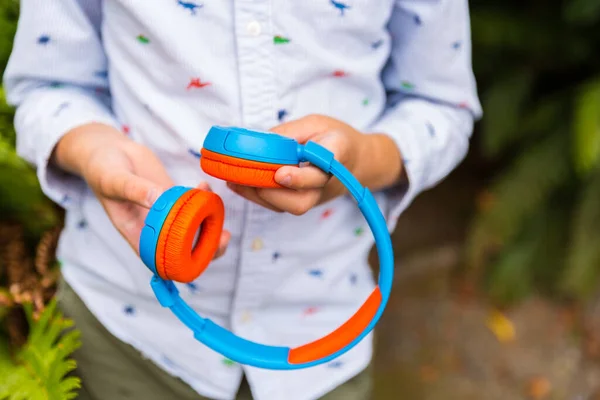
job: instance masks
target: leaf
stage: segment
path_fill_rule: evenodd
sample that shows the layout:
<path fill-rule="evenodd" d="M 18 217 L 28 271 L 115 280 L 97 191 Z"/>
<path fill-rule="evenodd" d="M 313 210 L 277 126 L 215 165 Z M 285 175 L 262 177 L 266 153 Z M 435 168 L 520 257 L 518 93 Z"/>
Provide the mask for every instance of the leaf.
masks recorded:
<path fill-rule="evenodd" d="M 27 344 L 18 352 L 14 363 L 9 356 L 8 349 L 5 343 L 0 342 L 0 400 L 63 400 L 75 398 L 81 381 L 75 377 L 65 376 L 76 368 L 76 363 L 67 357 L 80 346 L 79 331 L 73 330 L 61 335 L 64 330 L 72 327 L 72 321 L 63 319 L 61 312 L 56 311 L 56 302 L 54 298 L 49 304 L 37 321 L 33 318 L 31 306 L 25 307 L 27 317 L 30 322 L 30 333 Z"/>
<path fill-rule="evenodd" d="M 501 255 L 499 260 L 491 266 L 487 280 L 487 292 L 495 304 L 510 304 L 522 299 L 531 293 L 533 286 L 532 272 L 530 266 L 533 261 L 534 263 L 535 247 L 532 242 L 520 242 L 513 246 L 508 247 Z"/>
<path fill-rule="evenodd" d="M 584 175 L 592 168 L 597 165 L 600 158 L 600 79 L 599 79 L 584 86 L 576 100 L 574 112 L 573 129 L 575 134 L 574 157 L 574 161 L 576 169 L 580 174 Z"/>
<path fill-rule="evenodd" d="M 559 126 L 556 130 L 539 142 L 524 149 L 494 183 L 489 190 L 495 201 L 489 210 L 479 212 L 474 219 L 467 240 L 466 252 L 468 265 L 476 269 L 486 263 L 486 259 L 490 249 L 508 248 L 510 244 L 520 232 L 531 216 L 546 203 L 555 190 L 568 181 L 571 173 L 568 154 L 564 150 L 569 140 Z"/>
<path fill-rule="evenodd" d="M 550 97 L 546 96 L 534 102 L 528 107 L 521 120 L 520 125 L 520 131 L 527 134 L 528 138 L 532 138 L 538 136 L 544 136 L 555 130 L 558 121 L 564 121 L 564 119 L 569 117 L 565 111 L 565 96 L 562 92 L 557 95 Z"/>
<path fill-rule="evenodd" d="M 547 398 L 551 391 L 552 387 L 551 383 L 548 379 L 544 377 L 538 376 L 530 379 L 527 385 L 527 395 L 533 400 L 541 400 Z"/>
<path fill-rule="evenodd" d="M 600 277 L 600 174 L 600 168 L 596 168 L 588 180 L 575 207 L 571 235 L 571 244 L 567 258 L 567 263 L 562 286 L 563 291 L 569 295 L 584 299 L 591 295 L 598 286 L 598 281 Z"/>
<path fill-rule="evenodd" d="M 496 310 L 493 310 L 488 317 L 486 324 L 487 326 L 501 343 L 511 342 L 515 339 L 516 335 L 516 331 L 514 326 L 512 322 L 502 313 Z"/>
<path fill-rule="evenodd" d="M 32 233 L 40 234 L 58 223 L 58 216 L 53 205 L 42 192 L 35 172 L 25 161 L 16 154 L 14 148 L 4 139 L 0 135 L 0 213 L 5 221 L 8 217 L 21 223 Z"/>
<path fill-rule="evenodd" d="M 596 22 L 600 19 L 600 1 L 596 0 L 569 0 L 564 3 L 563 13 L 565 20 L 571 23 L 575 23 L 585 25 L 590 25 Z"/>
<path fill-rule="evenodd" d="M 482 122 L 484 131 L 483 142 L 484 152 L 489 156 L 496 156 L 501 152 L 509 145 L 517 142 L 520 137 L 520 119 L 524 104 L 531 92 L 533 81 L 533 76 L 530 71 L 525 70 L 511 75 L 504 79 L 500 79 L 485 93 L 483 104 L 486 115 Z"/>
<path fill-rule="evenodd" d="M 534 290 L 539 289 L 550 291 L 555 289 L 555 283 L 564 267 L 565 243 L 567 239 L 566 228 L 569 214 L 557 204 L 563 200 L 554 198 L 553 200 L 537 208 L 533 214 L 526 222 L 520 233 L 510 245 L 505 248 L 496 262 L 490 266 L 487 276 L 487 286 L 489 295 L 495 304 L 510 305 L 530 295 Z"/>

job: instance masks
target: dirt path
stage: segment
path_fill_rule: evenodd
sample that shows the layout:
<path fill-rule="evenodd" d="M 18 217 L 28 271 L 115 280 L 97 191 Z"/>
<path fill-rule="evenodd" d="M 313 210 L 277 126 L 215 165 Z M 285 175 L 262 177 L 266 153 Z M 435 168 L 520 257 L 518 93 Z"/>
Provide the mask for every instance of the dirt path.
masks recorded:
<path fill-rule="evenodd" d="M 402 219 L 394 237 L 399 264 L 393 296 L 377 331 L 376 380 L 375 400 L 512 400 L 527 399 L 562 400 L 600 400 L 600 364 L 587 360 L 582 351 L 582 339 L 576 328 L 578 320 L 573 311 L 539 298 L 533 298 L 503 314 L 496 314 L 482 298 L 470 296 L 466 298 L 451 282 L 454 269 L 460 264 L 460 250 L 467 218 L 472 211 L 472 200 L 479 187 L 478 177 L 459 171 L 453 177 L 436 189 L 422 196 Z"/>

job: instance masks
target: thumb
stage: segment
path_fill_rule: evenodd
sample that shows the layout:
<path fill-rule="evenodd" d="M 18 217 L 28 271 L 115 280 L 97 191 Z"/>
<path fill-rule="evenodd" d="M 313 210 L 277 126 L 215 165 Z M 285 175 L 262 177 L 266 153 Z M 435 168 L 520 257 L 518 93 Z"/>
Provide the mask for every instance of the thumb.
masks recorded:
<path fill-rule="evenodd" d="M 102 194 L 108 198 L 119 201 L 129 201 L 145 208 L 151 208 L 154 203 L 158 198 L 167 188 L 149 180 L 138 176 L 128 171 L 121 171 L 112 176 L 106 176 L 100 186 Z"/>

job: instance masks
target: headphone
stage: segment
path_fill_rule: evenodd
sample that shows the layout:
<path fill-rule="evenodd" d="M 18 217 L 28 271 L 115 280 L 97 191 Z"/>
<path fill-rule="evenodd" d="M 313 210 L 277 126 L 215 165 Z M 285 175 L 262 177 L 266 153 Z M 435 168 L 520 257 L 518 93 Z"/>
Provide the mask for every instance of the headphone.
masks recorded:
<path fill-rule="evenodd" d="M 274 180 L 275 171 L 282 166 L 308 162 L 340 180 L 355 200 L 373 233 L 380 262 L 378 285 L 365 302 L 352 317 L 330 334 L 310 343 L 294 348 L 264 345 L 244 339 L 206 318 L 200 317 L 180 296 L 173 282 L 191 282 L 205 270 L 217 251 L 224 222 L 224 206 L 220 197 L 215 193 L 179 186 L 168 189 L 154 203 L 147 216 L 141 234 L 139 248 L 141 259 L 154 275 L 151 280 L 151 286 L 157 299 L 162 306 L 170 309 L 182 323 L 192 330 L 195 338 L 213 350 L 238 363 L 272 370 L 290 370 L 310 367 L 330 361 L 345 353 L 361 341 L 374 327 L 382 315 L 390 295 L 393 280 L 394 258 L 390 235 L 384 218 L 372 194 L 339 162 L 335 160 L 332 152 L 311 141 L 301 145 L 295 140 L 275 134 L 232 127 L 213 126 L 205 139 L 200 159 L 201 168 L 209 175 L 227 181 L 255 187 L 268 188 L 282 187 Z M 195 235 L 200 227 L 200 232 L 194 248 Z"/>

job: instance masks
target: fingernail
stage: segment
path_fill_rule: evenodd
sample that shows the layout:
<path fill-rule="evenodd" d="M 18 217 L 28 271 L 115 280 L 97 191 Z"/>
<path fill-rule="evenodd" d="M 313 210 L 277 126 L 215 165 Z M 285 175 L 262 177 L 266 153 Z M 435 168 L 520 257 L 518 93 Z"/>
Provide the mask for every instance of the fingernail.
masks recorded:
<path fill-rule="evenodd" d="M 155 188 L 151 188 L 153 189 L 150 189 L 147 195 L 147 198 L 146 203 L 147 201 L 147 205 L 150 209 L 153 206 L 156 201 L 158 197 L 158 190 Z"/>
<path fill-rule="evenodd" d="M 290 175 L 286 175 L 279 183 L 284 186 L 290 187 L 289 186 L 291 185 L 292 179 Z"/>

